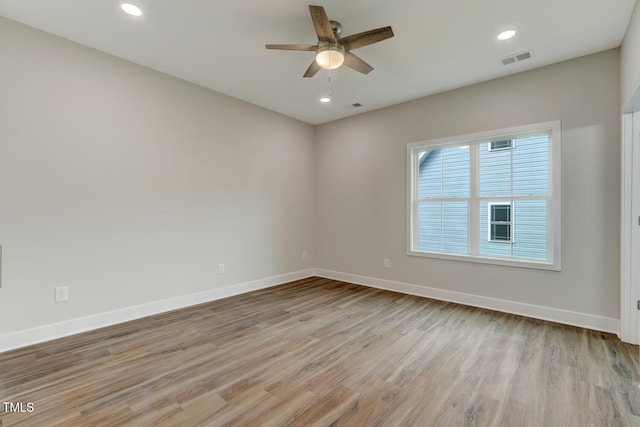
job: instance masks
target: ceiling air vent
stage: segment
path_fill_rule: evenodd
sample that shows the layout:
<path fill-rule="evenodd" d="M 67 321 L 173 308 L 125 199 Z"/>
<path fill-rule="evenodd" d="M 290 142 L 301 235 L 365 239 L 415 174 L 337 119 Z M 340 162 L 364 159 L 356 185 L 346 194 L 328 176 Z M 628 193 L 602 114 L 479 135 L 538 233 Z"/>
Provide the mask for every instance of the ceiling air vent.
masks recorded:
<path fill-rule="evenodd" d="M 503 65 L 507 65 L 522 61 L 529 59 L 533 57 L 533 51 L 531 50 L 529 51 L 523 52 L 511 55 L 507 57 L 500 59 L 500 60 Z"/>

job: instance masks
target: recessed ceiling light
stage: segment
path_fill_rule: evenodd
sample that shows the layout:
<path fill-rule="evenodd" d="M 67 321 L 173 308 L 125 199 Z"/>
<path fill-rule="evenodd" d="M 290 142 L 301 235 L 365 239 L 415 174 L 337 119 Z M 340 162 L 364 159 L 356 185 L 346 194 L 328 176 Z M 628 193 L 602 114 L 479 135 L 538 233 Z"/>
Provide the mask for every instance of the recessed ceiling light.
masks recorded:
<path fill-rule="evenodd" d="M 516 33 L 516 31 L 512 30 L 507 30 L 502 32 L 497 36 L 498 41 L 499 40 L 507 40 L 513 37 Z"/>
<path fill-rule="evenodd" d="M 322 97 L 321 99 L 320 97 L 320 102 L 323 103 L 328 103 L 332 100 L 331 99 L 330 97 Z"/>
<path fill-rule="evenodd" d="M 142 11 L 139 7 L 129 3 L 124 3 L 119 7 L 126 13 L 132 16 L 140 16 L 142 15 Z"/>

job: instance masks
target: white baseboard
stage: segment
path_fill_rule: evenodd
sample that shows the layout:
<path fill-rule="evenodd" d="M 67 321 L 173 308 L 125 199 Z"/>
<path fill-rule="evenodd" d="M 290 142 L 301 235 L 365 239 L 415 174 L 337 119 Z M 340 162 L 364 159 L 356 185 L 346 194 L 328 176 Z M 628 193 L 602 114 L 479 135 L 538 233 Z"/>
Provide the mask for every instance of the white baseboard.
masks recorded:
<path fill-rule="evenodd" d="M 618 319 L 599 316 L 518 302 L 492 298 L 452 291 L 404 283 L 322 269 L 314 269 L 315 275 L 321 277 L 387 290 L 482 308 L 565 324 L 620 335 L 621 321 Z"/>
<path fill-rule="evenodd" d="M 265 278 L 178 297 L 125 308 L 11 333 L 0 336 L 0 353 L 11 350 L 136 319 L 254 291 L 301 279 L 316 276 L 392 291 L 504 312 L 606 332 L 620 334 L 621 320 L 512 301 L 491 298 L 446 290 L 321 269 L 308 269 L 296 272 Z"/>
<path fill-rule="evenodd" d="M 0 352 L 6 351 L 104 327 L 144 317 L 245 293 L 266 288 L 293 281 L 310 277 L 314 275 L 314 269 L 308 269 L 299 271 L 214 289 L 201 292 L 125 308 L 69 320 L 57 323 L 11 333 L 0 335 Z"/>

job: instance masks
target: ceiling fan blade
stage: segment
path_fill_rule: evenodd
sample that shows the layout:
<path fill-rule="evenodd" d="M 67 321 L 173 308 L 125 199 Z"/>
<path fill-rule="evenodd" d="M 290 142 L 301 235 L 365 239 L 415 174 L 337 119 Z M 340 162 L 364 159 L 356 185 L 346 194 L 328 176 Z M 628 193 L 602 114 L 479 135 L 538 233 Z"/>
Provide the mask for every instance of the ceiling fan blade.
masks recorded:
<path fill-rule="evenodd" d="M 268 49 L 286 50 L 305 51 L 314 51 L 317 49 L 317 45 L 296 44 L 267 44 L 264 46 Z"/>
<path fill-rule="evenodd" d="M 336 41 L 331 25 L 330 21 L 323 7 L 321 6 L 317 6 L 309 5 L 309 8 L 314 27 L 319 40 L 323 42 L 330 42 L 335 43 Z"/>
<path fill-rule="evenodd" d="M 347 50 L 352 50 L 372 44 L 392 37 L 394 36 L 391 26 L 375 29 L 345 37 L 339 40 L 339 43 Z"/>
<path fill-rule="evenodd" d="M 345 52 L 344 62 L 343 64 L 351 68 L 364 74 L 367 74 L 373 70 L 374 68 L 357 56 L 350 52 Z"/>
<path fill-rule="evenodd" d="M 306 71 L 303 77 L 307 78 L 309 77 L 313 77 L 321 68 L 315 60 L 315 58 Z"/>

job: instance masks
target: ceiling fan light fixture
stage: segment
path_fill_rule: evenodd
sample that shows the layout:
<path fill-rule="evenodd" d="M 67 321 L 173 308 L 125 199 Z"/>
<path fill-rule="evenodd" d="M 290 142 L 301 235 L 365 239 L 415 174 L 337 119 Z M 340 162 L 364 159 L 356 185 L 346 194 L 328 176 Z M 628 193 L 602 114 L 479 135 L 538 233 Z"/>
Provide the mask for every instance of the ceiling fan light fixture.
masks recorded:
<path fill-rule="evenodd" d="M 316 55 L 316 61 L 319 66 L 324 69 L 335 69 L 339 67 L 343 64 L 344 60 L 344 49 L 339 46 L 335 45 L 327 45 L 319 48 Z"/>

